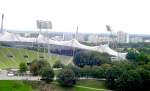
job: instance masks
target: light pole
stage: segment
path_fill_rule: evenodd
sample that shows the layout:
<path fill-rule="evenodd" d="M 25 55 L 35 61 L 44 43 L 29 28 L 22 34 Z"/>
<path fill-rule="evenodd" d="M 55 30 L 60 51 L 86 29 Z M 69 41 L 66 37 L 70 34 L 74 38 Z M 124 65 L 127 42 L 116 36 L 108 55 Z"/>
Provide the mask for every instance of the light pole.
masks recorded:
<path fill-rule="evenodd" d="M 3 26 L 4 14 L 2 14 L 1 26 L 1 34 L 3 31 Z"/>
<path fill-rule="evenodd" d="M 51 21 L 37 20 L 36 22 L 37 22 L 37 27 L 39 30 L 38 36 L 39 36 L 40 33 L 42 31 L 42 29 L 46 29 L 47 30 L 47 35 L 48 35 L 48 29 L 52 29 L 52 24 Z M 44 47 L 44 53 L 45 53 L 46 42 L 49 42 L 48 40 L 49 40 L 48 36 L 46 36 L 46 34 L 44 34 L 45 36 L 44 36 L 44 41 L 47 40 L 46 42 L 44 42 L 45 43 L 45 46 L 43 46 Z M 48 51 L 49 51 L 49 43 L 47 43 L 48 46 L 47 47 L 48 48 Z M 38 40 L 36 39 L 36 44 L 38 45 Z M 38 46 L 38 50 L 39 50 L 39 46 Z M 37 37 L 38 38 L 38 37 Z M 47 37 L 47 38 L 46 37 Z M 49 52 L 48 53 L 49 53 Z"/>
<path fill-rule="evenodd" d="M 75 39 L 78 40 L 78 25 L 76 31 L 75 35 Z M 73 49 L 73 56 L 74 58 L 76 48 L 74 46 Z M 74 40 L 73 41 L 74 43 Z M 72 44 L 73 44 L 73 43 L 72 42 Z"/>

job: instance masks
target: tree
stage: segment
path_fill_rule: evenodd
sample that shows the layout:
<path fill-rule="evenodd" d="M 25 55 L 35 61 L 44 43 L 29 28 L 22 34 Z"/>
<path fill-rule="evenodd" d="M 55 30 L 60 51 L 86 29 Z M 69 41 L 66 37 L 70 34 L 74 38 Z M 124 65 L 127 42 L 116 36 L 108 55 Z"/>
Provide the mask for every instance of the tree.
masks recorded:
<path fill-rule="evenodd" d="M 106 78 L 106 73 L 111 67 L 111 65 L 109 64 L 103 64 L 100 66 L 104 71 L 104 75 Z"/>
<path fill-rule="evenodd" d="M 64 68 L 71 69 L 75 74 L 76 79 L 77 79 L 82 76 L 81 68 L 77 66 L 71 65 L 69 65 Z"/>
<path fill-rule="evenodd" d="M 92 76 L 95 78 L 105 78 L 105 72 L 103 68 L 98 66 L 93 66 L 92 69 Z"/>
<path fill-rule="evenodd" d="M 135 49 L 131 49 L 133 50 L 130 50 L 126 56 L 126 58 L 132 62 L 136 63 L 140 65 L 147 64 L 149 61 L 150 63 L 150 58 L 148 56 L 145 52 L 146 51 L 143 52 L 142 50 L 144 49 L 138 49 L 141 51 L 139 52 Z"/>
<path fill-rule="evenodd" d="M 83 66 L 85 67 L 81 68 L 82 76 L 87 78 L 92 76 L 92 67 L 90 66 Z"/>
<path fill-rule="evenodd" d="M 28 68 L 26 63 L 25 62 L 21 62 L 19 66 L 20 72 L 22 73 L 26 72 Z"/>
<path fill-rule="evenodd" d="M 105 53 L 101 53 L 90 51 L 77 51 L 75 54 L 73 61 L 75 65 L 79 66 L 80 67 L 84 67 L 85 65 L 92 66 L 97 65 L 98 66 L 105 63 L 110 63 L 111 61 L 110 60 L 110 56 L 109 55 Z"/>
<path fill-rule="evenodd" d="M 141 65 L 149 62 L 150 61 L 146 54 L 142 52 L 138 55 L 137 60 L 138 64 L 142 64 Z"/>
<path fill-rule="evenodd" d="M 41 75 L 43 67 L 51 68 L 50 63 L 49 65 L 48 61 L 41 59 L 37 59 L 33 61 L 32 61 L 30 65 L 30 72 L 34 75 Z"/>
<path fill-rule="evenodd" d="M 105 77 L 106 75 L 106 82 L 108 87 L 112 89 L 115 89 L 115 83 L 114 85 L 116 78 L 117 80 L 119 76 L 120 78 L 120 76 L 123 72 L 127 70 L 127 69 L 124 68 L 124 63 L 120 62 L 113 62 L 110 68 L 108 65 L 109 69 L 108 67 L 105 71 L 106 71 Z M 106 66 L 106 67 L 107 67 L 108 66 Z"/>
<path fill-rule="evenodd" d="M 76 82 L 75 74 L 74 73 L 71 69 L 65 69 L 67 68 L 63 69 L 59 72 L 61 73 L 58 73 L 57 78 L 59 79 L 57 79 L 60 84 L 64 86 L 73 86 Z"/>
<path fill-rule="evenodd" d="M 50 83 L 52 81 L 53 81 L 54 76 L 54 72 L 52 68 L 44 67 L 43 66 L 41 74 L 42 76 L 42 80 L 47 81 L 45 82 Z"/>
<path fill-rule="evenodd" d="M 31 63 L 30 66 L 30 72 L 35 76 L 37 76 L 39 72 L 38 69 L 38 67 L 36 63 Z"/>
<path fill-rule="evenodd" d="M 141 90 L 141 86 L 142 82 L 140 74 L 136 71 L 134 70 L 130 70 L 125 72 L 117 79 L 115 85 L 116 83 L 116 88 L 115 89 L 119 91 L 141 91 L 140 88 Z"/>
<path fill-rule="evenodd" d="M 135 50 L 131 50 L 127 53 L 126 57 L 127 59 L 133 61 L 133 62 L 136 61 L 136 60 L 139 55 L 139 53 Z"/>
<path fill-rule="evenodd" d="M 53 68 L 63 68 L 64 67 L 64 63 L 63 65 L 60 60 L 58 60 L 54 63 Z"/>
<path fill-rule="evenodd" d="M 150 90 L 150 86 L 149 88 L 150 84 L 150 79 L 149 81 L 150 77 L 150 65 L 149 64 L 145 64 L 140 66 L 136 69 L 137 71 L 141 76 L 143 82 L 141 88 L 142 86 L 142 91 L 146 91 Z"/>

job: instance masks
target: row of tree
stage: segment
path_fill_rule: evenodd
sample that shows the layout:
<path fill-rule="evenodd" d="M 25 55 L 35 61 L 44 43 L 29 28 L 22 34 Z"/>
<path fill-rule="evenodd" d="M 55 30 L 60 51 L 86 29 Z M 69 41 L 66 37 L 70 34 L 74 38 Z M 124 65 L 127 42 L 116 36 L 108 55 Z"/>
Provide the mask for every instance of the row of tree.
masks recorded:
<path fill-rule="evenodd" d="M 121 91 L 144 91 L 148 89 L 150 89 L 150 59 L 148 55 L 143 52 L 140 52 L 136 50 L 130 50 L 126 56 L 128 60 L 113 62 L 107 61 L 106 59 L 109 56 L 96 56 L 100 54 L 95 53 L 79 52 L 79 54 L 76 54 L 74 60 L 74 64 L 77 66 L 73 66 L 68 69 L 72 69 L 75 74 L 76 78 L 84 77 L 101 78 L 105 78 L 107 81 L 107 86 L 111 89 Z M 103 57 L 105 57 L 105 59 L 104 60 Z M 99 64 L 94 64 L 97 63 Z M 95 63 L 92 63 L 93 62 Z"/>
<path fill-rule="evenodd" d="M 28 70 L 30 70 L 30 72 L 31 72 L 33 76 L 39 76 L 43 77 L 40 79 L 43 80 L 48 83 L 52 82 L 54 78 L 55 74 L 54 75 L 54 71 L 53 69 L 48 62 L 48 61 L 41 59 L 37 59 L 33 61 L 32 61 L 29 66 L 29 68 L 26 63 L 22 62 L 24 63 L 20 63 L 20 72 L 23 73 L 24 73 Z M 59 72 L 56 76 L 57 80 L 60 84 L 60 85 L 67 86 L 73 86 L 76 82 L 75 73 L 70 69 L 68 69 L 62 65 L 63 64 L 59 61 L 56 61 L 56 62 L 53 67 L 56 68 L 61 68 L 63 67 L 65 68 L 60 71 Z"/>
<path fill-rule="evenodd" d="M 93 65 L 100 66 L 102 64 L 106 63 L 110 63 L 111 62 L 110 57 L 108 54 L 104 53 L 100 53 L 92 51 L 77 51 L 74 56 L 73 63 L 78 66 L 81 67 L 83 67 L 87 65 L 90 66 L 95 66 Z"/>
<path fill-rule="evenodd" d="M 109 56 L 105 56 L 108 54 L 101 54 L 93 52 L 89 53 L 85 52 L 80 52 L 74 56 L 74 64 L 76 65 L 66 66 L 62 65 L 60 61 L 56 62 L 53 67 L 56 68 L 64 68 L 60 70 L 57 76 L 56 76 L 58 81 L 61 85 L 68 86 L 73 86 L 76 82 L 78 80 L 82 77 L 87 78 L 91 77 L 92 78 L 96 78 L 102 79 L 100 78 L 106 79 L 106 84 L 108 87 L 109 88 L 118 91 L 145 91 L 149 89 L 150 89 L 150 63 L 149 59 L 146 54 L 142 53 L 139 52 L 135 50 L 130 50 L 132 51 L 127 54 L 127 58 L 128 60 L 112 62 L 109 60 Z M 50 82 L 53 80 L 54 76 L 54 72 L 50 65 L 47 61 L 43 60 L 34 60 L 30 65 L 29 67 L 30 71 L 33 75 L 38 75 L 42 76 L 42 80 L 45 80 L 46 82 Z M 23 72 L 25 68 L 26 69 L 24 66 L 20 67 Z M 19 64 L 22 65 L 24 64 Z"/>
<path fill-rule="evenodd" d="M 106 84 L 108 87 L 109 88 L 118 91 L 148 91 L 149 88 L 150 90 L 150 63 L 142 65 L 137 65 L 129 61 L 123 61 L 121 62 L 114 62 L 111 64 L 104 64 L 100 66 L 96 66 L 90 67 L 92 66 L 86 66 L 82 68 L 75 66 L 68 66 L 63 68 L 60 72 L 62 72 L 58 75 L 61 77 L 58 77 L 61 84 L 65 85 L 66 86 L 71 86 L 75 84 L 76 82 L 76 80 L 80 80 L 81 77 L 88 78 L 90 77 L 98 79 L 97 78 L 101 79 L 100 78 L 106 79 Z"/>
<path fill-rule="evenodd" d="M 128 55 L 127 53 L 126 58 L 132 62 L 140 64 L 148 64 L 146 63 L 150 62 L 150 58 L 148 54 L 142 51 L 139 51 L 135 49 L 131 49 L 128 51 Z"/>

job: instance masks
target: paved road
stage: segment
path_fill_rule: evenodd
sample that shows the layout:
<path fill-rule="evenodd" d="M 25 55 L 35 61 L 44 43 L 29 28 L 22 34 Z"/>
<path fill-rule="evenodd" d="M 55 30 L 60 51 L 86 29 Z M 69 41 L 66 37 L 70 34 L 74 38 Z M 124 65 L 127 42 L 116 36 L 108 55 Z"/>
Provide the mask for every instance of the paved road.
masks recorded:
<path fill-rule="evenodd" d="M 0 72 L 0 80 L 39 80 L 41 78 L 37 76 L 8 76 L 7 72 L 9 71 L 3 70 L 1 71 Z"/>
<path fill-rule="evenodd" d="M 8 71 L 4 70 L 1 70 L 0 73 L 0 80 L 36 80 L 36 81 L 40 80 L 40 77 L 36 76 L 8 76 Z M 97 91 L 110 91 L 112 90 L 103 89 L 95 88 L 83 86 L 77 85 L 75 85 L 75 87 L 84 88 L 91 89 Z M 86 78 L 81 78 L 79 79 L 81 80 L 88 79 Z M 54 77 L 54 80 L 56 80 L 56 77 Z M 88 78 L 89 79 L 95 79 L 93 78 Z M 104 79 L 98 79 L 101 80 L 106 80 Z M 55 82 L 54 82 L 52 83 L 59 84 Z"/>
<path fill-rule="evenodd" d="M 40 80 L 41 77 L 37 76 L 8 76 L 8 71 L 6 70 L 1 70 L 0 73 L 0 80 Z M 83 80 L 90 79 L 99 80 L 105 80 L 107 79 L 102 79 L 90 78 L 82 77 L 78 79 Z M 54 77 L 54 81 L 55 80 L 58 78 Z M 57 70 L 59 69 L 55 69 L 53 70 Z"/>

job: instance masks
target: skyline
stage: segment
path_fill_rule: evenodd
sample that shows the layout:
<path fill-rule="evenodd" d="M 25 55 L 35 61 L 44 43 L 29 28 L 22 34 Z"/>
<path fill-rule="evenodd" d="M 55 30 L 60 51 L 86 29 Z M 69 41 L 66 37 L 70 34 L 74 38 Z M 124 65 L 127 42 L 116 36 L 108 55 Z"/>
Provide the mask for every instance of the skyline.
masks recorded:
<path fill-rule="evenodd" d="M 37 0 L 15 0 L 11 1 L 7 0 L 1 0 L 0 3 L 0 17 L 3 12 L 4 14 L 4 29 L 17 30 L 23 31 L 24 30 L 31 30 L 38 31 L 37 27 L 36 26 L 36 20 L 48 20 L 52 21 L 53 29 L 49 31 L 66 32 L 76 32 L 76 28 L 78 25 L 79 29 L 79 33 L 108 33 L 106 29 L 106 25 L 110 25 L 112 28 L 114 32 L 121 31 L 119 30 L 132 34 L 150 34 L 150 29 L 149 25 L 150 17 L 149 18 L 150 14 L 148 11 L 150 10 L 150 1 L 146 0 L 104 0 L 106 1 L 100 0 Z"/>

